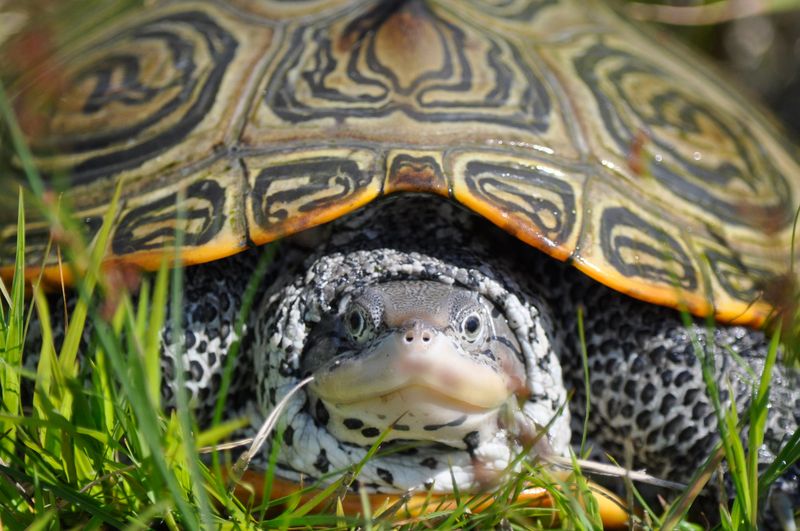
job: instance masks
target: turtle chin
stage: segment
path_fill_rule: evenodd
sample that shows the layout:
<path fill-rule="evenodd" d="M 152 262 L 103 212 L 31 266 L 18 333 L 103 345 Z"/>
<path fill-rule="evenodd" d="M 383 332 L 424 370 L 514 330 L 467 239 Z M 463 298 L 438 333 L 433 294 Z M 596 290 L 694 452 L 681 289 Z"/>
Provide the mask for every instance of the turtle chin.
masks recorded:
<path fill-rule="evenodd" d="M 459 343 L 443 331 L 416 322 L 384 337 L 356 353 L 351 352 L 333 359 L 314 372 L 315 379 L 309 388 L 317 421 L 324 420 L 328 430 L 339 440 L 360 445 L 371 445 L 381 433 L 387 432 L 386 440 L 411 440 L 435 442 L 462 449 L 473 448 L 497 431 L 501 409 L 514 395 L 514 386 L 506 374 L 495 364 L 489 363 L 460 347 Z"/>
<path fill-rule="evenodd" d="M 317 416 L 327 416 L 327 429 L 337 439 L 362 446 L 370 446 L 385 432 L 385 440 L 403 440 L 440 443 L 454 448 L 473 449 L 483 441 L 489 440 L 498 429 L 503 406 L 492 408 L 477 407 L 425 386 L 412 384 L 381 395 L 347 403 L 332 402 L 315 395 L 315 411 Z"/>

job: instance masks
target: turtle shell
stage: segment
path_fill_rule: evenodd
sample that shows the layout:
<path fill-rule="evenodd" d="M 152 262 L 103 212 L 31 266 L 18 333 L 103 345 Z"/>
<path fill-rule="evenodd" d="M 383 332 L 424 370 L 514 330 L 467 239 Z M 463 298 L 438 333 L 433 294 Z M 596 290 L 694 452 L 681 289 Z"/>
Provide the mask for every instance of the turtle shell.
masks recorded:
<path fill-rule="evenodd" d="M 398 192 L 427 192 L 447 197 L 480 214 L 522 240 L 615 289 L 644 300 L 736 322 L 759 324 L 772 309 L 763 288 L 790 271 L 793 218 L 800 194 L 800 163 L 769 119 L 684 48 L 633 25 L 599 2 L 543 0 L 392 0 L 235 0 L 228 2 L 165 2 L 116 18 L 63 47 L 41 67 L 16 79 L 10 89 L 37 167 L 53 188 L 59 183 L 90 237 L 96 234 L 118 184 L 122 194 L 105 260 L 155 268 L 174 241 L 176 229 L 183 230 L 182 260 L 188 264 L 218 259 L 337 218 L 382 196 Z M 45 255 L 51 230 L 33 214 L 27 222 L 27 261 L 30 275 L 45 267 L 45 278 L 60 279 L 55 252 Z M 6 194 L 0 220 L 0 266 L 9 274 L 15 248 L 15 193 Z M 44 82 L 57 97 L 41 102 Z"/>

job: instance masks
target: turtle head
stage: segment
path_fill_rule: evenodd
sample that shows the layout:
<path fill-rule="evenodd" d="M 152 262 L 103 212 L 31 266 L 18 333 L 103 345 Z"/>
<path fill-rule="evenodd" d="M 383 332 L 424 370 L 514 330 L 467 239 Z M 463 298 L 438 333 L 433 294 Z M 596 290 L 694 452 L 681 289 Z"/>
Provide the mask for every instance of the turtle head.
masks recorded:
<path fill-rule="evenodd" d="M 503 315 L 489 301 L 472 291 L 434 281 L 394 281 L 367 287 L 344 303 L 333 319 L 319 324 L 312 333 L 303 359 L 304 371 L 315 375 L 310 391 L 314 416 L 339 440 L 364 445 L 372 444 L 379 434 L 391 427 L 388 438 L 432 441 L 459 448 L 469 448 L 497 433 L 501 413 L 505 405 L 516 402 L 515 395 L 525 393 L 525 370 L 520 358 L 520 348 Z"/>

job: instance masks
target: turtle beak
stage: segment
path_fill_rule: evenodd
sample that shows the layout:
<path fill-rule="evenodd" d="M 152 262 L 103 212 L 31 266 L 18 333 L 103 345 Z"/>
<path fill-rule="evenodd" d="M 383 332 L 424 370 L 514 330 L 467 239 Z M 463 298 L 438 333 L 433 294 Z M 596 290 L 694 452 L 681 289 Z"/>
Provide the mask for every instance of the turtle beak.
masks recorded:
<path fill-rule="evenodd" d="M 318 396 L 331 403 L 346 404 L 384 397 L 393 393 L 411 388 L 421 388 L 437 395 L 443 400 L 451 402 L 460 409 L 477 411 L 495 409 L 501 406 L 513 392 L 511 383 L 506 376 L 479 362 L 472 356 L 459 348 L 455 341 L 440 330 L 417 318 L 385 337 L 371 349 L 357 357 L 334 361 L 316 371 L 312 388 Z"/>

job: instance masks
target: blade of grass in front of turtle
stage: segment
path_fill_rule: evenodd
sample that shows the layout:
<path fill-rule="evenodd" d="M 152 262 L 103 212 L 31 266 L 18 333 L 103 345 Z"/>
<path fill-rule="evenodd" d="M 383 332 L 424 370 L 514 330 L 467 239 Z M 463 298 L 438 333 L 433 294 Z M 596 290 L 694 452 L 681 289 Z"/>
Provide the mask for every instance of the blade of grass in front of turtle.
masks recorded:
<path fill-rule="evenodd" d="M 114 219 L 117 212 L 122 186 L 121 181 L 116 187 L 108 209 L 104 216 L 102 225 L 91 249 L 85 274 L 77 281 L 78 299 L 72 311 L 58 358 L 58 365 L 64 380 L 58 384 L 63 385 L 69 382 L 78 380 L 78 355 L 87 321 L 87 317 L 97 285 L 100 280 L 102 263 L 106 254 Z M 74 445 L 74 441 L 64 439 L 61 448 L 62 456 L 68 476 L 76 485 L 79 479 L 90 481 L 94 475 L 90 457 L 82 450 Z M 58 413 L 69 421 L 73 418 L 75 393 L 62 388 L 54 402 Z"/>
<path fill-rule="evenodd" d="M 764 438 L 769 406 L 769 392 L 772 373 L 776 360 L 781 331 L 780 326 L 775 331 L 767 352 L 757 392 L 749 407 L 748 450 L 747 468 L 748 480 L 748 495 L 751 506 L 750 519 L 750 524 L 754 529 L 757 525 L 759 493 L 759 450 L 762 446 Z"/>
<path fill-rule="evenodd" d="M 20 191 L 18 206 L 18 217 L 15 268 L 11 294 L 11 304 L 6 313 L 2 333 L 2 367 L 1 388 L 3 409 L 10 415 L 18 415 L 20 411 L 20 387 L 24 326 L 24 281 L 25 231 L 23 198 Z M 0 443 L 6 452 L 13 452 L 16 439 L 16 426 L 3 422 L 0 426 L 0 431 L 3 435 Z"/>
<path fill-rule="evenodd" d="M 182 517 L 182 524 L 191 529 L 197 529 L 199 525 L 188 501 L 185 497 L 174 473 L 168 465 L 162 449 L 161 434 L 157 412 L 158 408 L 152 403 L 140 357 L 132 353 L 123 361 L 124 349 L 109 323 L 98 314 L 98 310 L 90 303 L 93 290 L 97 281 L 118 202 L 121 186 L 118 186 L 95 243 L 86 276 L 77 285 L 80 297 L 72 314 L 64 348 L 70 348 L 66 353 L 70 356 L 74 356 L 80 343 L 80 338 L 87 314 L 91 314 L 96 336 L 103 353 L 108 359 L 136 416 L 137 423 L 135 429 L 130 433 L 138 433 L 149 448 L 149 454 L 158 472 L 158 479 L 150 477 L 151 486 L 157 493 L 159 483 L 163 481 L 170 493 Z M 136 331 L 130 312 L 126 312 L 128 319 L 123 319 L 126 333 L 134 336 Z M 67 345 L 67 338 L 72 341 Z"/>
<path fill-rule="evenodd" d="M 155 278 L 152 300 L 149 306 L 149 322 L 145 336 L 144 359 L 151 400 L 155 404 L 161 404 L 161 366 L 160 362 L 161 356 L 161 330 L 166 320 L 166 309 L 168 305 L 169 281 L 169 272 L 166 260 L 164 259 Z"/>
<path fill-rule="evenodd" d="M 216 427 L 222 420 L 226 404 L 229 398 L 229 390 L 242 342 L 242 335 L 258 290 L 269 266 L 273 261 L 278 243 L 273 243 L 262 248 L 261 254 L 254 270 L 249 279 L 243 295 L 240 309 L 234 327 L 236 339 L 230 345 L 223 370 L 222 378 L 216 402 L 211 425 Z M 218 452 L 213 452 L 212 457 L 212 468 L 219 478 L 223 476 Z"/>
<path fill-rule="evenodd" d="M 148 450 L 147 454 L 154 467 L 155 474 L 148 475 L 146 487 L 152 494 L 153 500 L 157 498 L 162 485 L 166 486 L 182 518 L 181 523 L 185 528 L 194 530 L 199 529 L 200 525 L 171 466 L 169 465 L 165 454 L 157 408 L 152 404 L 146 382 L 146 375 L 141 362 L 133 355 L 123 359 L 123 347 L 119 344 L 119 339 L 106 321 L 92 308 L 92 315 L 95 326 L 95 334 L 112 367 L 135 416 L 136 423 L 127 427 L 128 436 L 138 435 Z M 171 519 L 170 513 L 166 513 L 164 518 Z M 132 334 L 134 330 L 125 330 Z"/>
<path fill-rule="evenodd" d="M 170 308 L 170 325 L 172 332 L 172 346 L 178 366 L 174 372 L 176 377 L 176 387 L 175 391 L 176 405 L 176 412 L 181 429 L 181 437 L 191 480 L 191 489 L 199 505 L 201 520 L 206 528 L 213 527 L 210 504 L 196 457 L 198 453 L 194 438 L 193 420 L 185 385 L 184 372 L 189 370 L 188 366 L 181 366 L 184 362 L 183 305 L 183 280 L 182 253 L 184 241 L 183 225 L 186 221 L 185 202 L 185 192 L 182 188 L 177 194 L 176 201 L 176 218 L 174 235 L 175 239 L 173 261 Z"/>
<path fill-rule="evenodd" d="M 734 502 L 729 513 L 722 515 L 723 520 L 729 516 L 736 527 L 743 525 L 749 528 L 751 519 L 758 517 L 749 494 L 751 492 L 746 453 L 743 442 L 739 435 L 741 425 L 735 401 L 733 389 L 727 389 L 732 403 L 729 408 L 723 408 L 715 375 L 714 364 L 714 356 L 707 352 L 695 333 L 690 333 L 691 339 L 695 353 L 699 360 L 706 389 L 718 420 L 718 427 L 720 434 L 721 453 L 729 466 L 727 472 L 734 486 Z M 691 331 L 691 316 L 682 311 L 682 316 L 686 329 Z M 713 334 L 713 318 L 709 317 L 708 326 L 708 333 Z M 758 448 L 750 448 L 750 452 L 758 452 Z M 713 453 L 708 462 L 712 462 L 715 456 Z"/>

